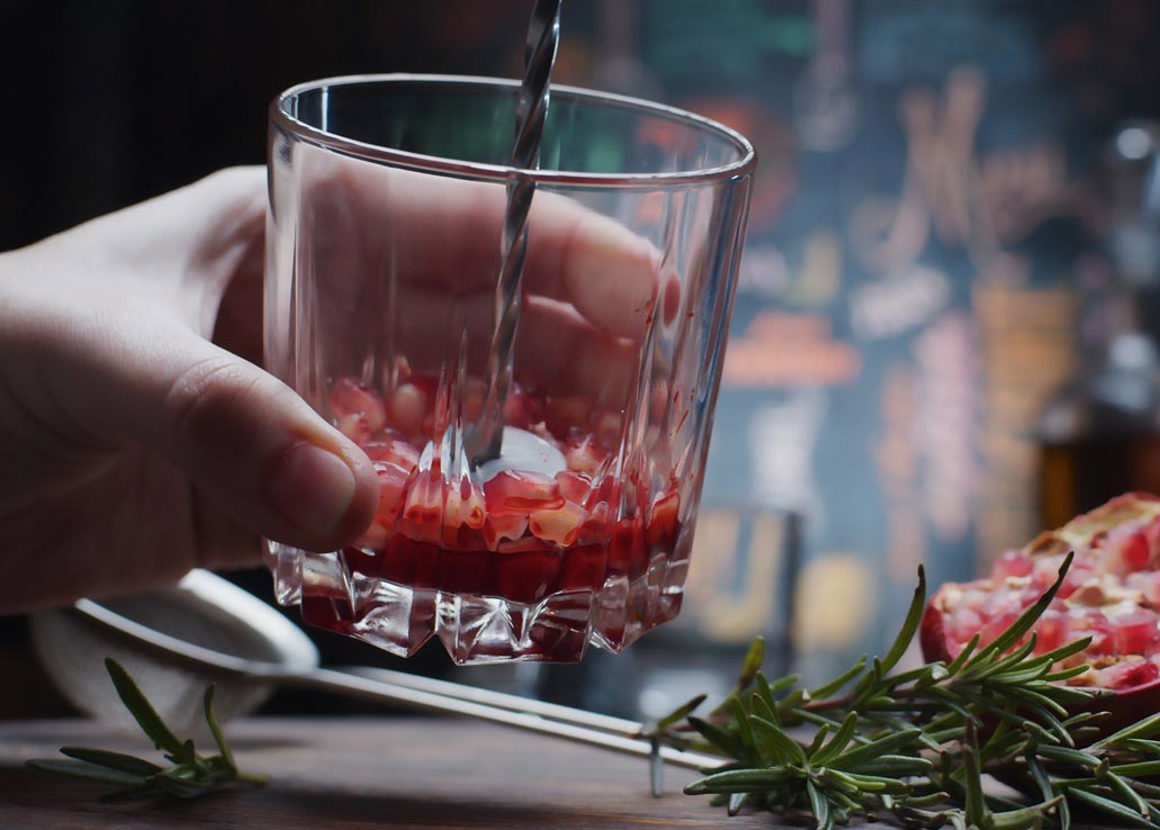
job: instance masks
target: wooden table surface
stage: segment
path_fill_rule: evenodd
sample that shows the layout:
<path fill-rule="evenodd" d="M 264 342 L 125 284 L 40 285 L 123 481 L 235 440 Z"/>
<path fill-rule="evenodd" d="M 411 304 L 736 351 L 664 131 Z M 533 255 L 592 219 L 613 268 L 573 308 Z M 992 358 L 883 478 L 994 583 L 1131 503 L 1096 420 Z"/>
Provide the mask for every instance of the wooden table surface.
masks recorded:
<path fill-rule="evenodd" d="M 0 829 L 50 828 L 54 830 L 174 828 L 308 828 L 312 830 L 359 828 L 473 828 L 668 828 L 746 830 L 779 827 L 768 813 L 728 817 L 722 809 L 710 807 L 707 798 L 682 795 L 680 788 L 698 773 L 668 766 L 663 797 L 649 796 L 647 761 L 479 722 L 449 719 L 400 717 L 357 719 L 247 719 L 228 724 L 226 730 L 243 769 L 268 775 L 271 783 L 262 788 L 231 792 L 191 802 L 102 804 L 95 797 L 107 790 L 99 785 L 26 769 L 26 759 L 58 757 L 59 746 L 73 744 L 149 754 L 153 749 L 134 736 L 119 735 L 98 724 L 82 720 L 0 722 Z"/>

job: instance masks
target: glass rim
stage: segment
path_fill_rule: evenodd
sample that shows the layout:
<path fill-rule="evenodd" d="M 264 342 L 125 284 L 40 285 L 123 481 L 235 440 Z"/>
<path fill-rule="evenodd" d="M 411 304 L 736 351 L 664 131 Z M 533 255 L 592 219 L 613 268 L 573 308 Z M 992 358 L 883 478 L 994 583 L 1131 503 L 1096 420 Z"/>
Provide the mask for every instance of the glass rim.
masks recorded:
<path fill-rule="evenodd" d="M 739 158 L 734 162 L 700 169 L 649 173 L 596 173 L 562 170 L 529 169 L 470 161 L 395 149 L 353 139 L 308 124 L 287 112 L 288 102 L 306 93 L 328 87 L 400 82 L 428 84 L 445 87 L 454 85 L 518 89 L 519 81 L 495 77 L 442 74 L 384 73 L 337 76 L 300 83 L 281 92 L 270 105 L 270 122 L 300 138 L 343 154 L 378 162 L 384 162 L 421 171 L 474 177 L 478 179 L 506 181 L 516 174 L 540 184 L 625 188 L 705 183 L 751 176 L 756 167 L 756 153 L 750 141 L 737 131 L 709 118 L 675 107 L 629 96 L 566 85 L 552 84 L 552 91 L 594 103 L 614 104 L 658 117 L 677 120 L 723 139 L 739 150 Z"/>

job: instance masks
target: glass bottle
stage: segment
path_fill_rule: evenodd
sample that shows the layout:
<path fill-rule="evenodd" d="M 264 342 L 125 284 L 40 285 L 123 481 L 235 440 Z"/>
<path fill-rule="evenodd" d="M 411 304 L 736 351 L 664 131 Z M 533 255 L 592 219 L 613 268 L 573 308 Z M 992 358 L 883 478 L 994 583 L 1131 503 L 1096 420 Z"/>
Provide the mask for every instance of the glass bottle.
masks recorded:
<path fill-rule="evenodd" d="M 1040 492 L 1043 527 L 1055 527 L 1121 493 L 1142 490 L 1160 494 L 1160 354 L 1155 337 L 1160 312 L 1160 124 L 1139 122 L 1126 124 L 1116 131 L 1108 151 L 1109 216 L 1102 242 L 1113 273 L 1106 297 L 1086 303 L 1084 325 L 1091 337 L 1090 356 L 1081 375 L 1059 392 L 1046 408 L 1040 421 L 1041 465 Z"/>

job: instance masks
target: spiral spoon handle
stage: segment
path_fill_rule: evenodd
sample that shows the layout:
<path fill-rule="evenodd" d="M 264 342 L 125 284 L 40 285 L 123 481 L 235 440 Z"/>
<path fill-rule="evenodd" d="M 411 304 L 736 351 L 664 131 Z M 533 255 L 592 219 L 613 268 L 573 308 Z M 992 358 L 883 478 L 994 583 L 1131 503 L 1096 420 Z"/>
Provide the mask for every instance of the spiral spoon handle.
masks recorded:
<path fill-rule="evenodd" d="M 536 0 L 529 27 L 525 51 L 525 68 L 518 101 L 516 135 L 511 161 L 513 172 L 507 187 L 507 203 L 502 239 L 502 257 L 495 298 L 495 323 L 490 346 L 486 378 L 488 390 L 480 417 L 467 435 L 467 450 L 472 467 L 498 457 L 502 449 L 504 407 L 512 378 L 512 352 L 521 309 L 521 284 L 527 245 L 527 222 L 536 183 L 525 173 L 538 167 L 543 129 L 550 98 L 550 80 L 559 41 L 561 0 Z"/>

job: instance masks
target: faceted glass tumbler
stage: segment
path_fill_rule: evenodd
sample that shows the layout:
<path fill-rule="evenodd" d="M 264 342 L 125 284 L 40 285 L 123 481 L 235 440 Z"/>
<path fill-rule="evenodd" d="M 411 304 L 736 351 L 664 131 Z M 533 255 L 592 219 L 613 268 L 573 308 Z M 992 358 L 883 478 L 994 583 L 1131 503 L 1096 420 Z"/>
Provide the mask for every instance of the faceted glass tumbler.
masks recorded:
<path fill-rule="evenodd" d="M 300 606 L 304 620 L 408 657 L 436 635 L 457 663 L 579 660 L 590 642 L 615 652 L 679 613 L 755 164 L 752 146 L 740 135 L 707 119 L 649 102 L 554 86 L 536 171 L 509 167 L 519 90 L 514 82 L 475 78 L 393 75 L 325 79 L 289 89 L 272 104 L 269 154 L 270 190 L 265 297 L 265 346 L 269 368 L 368 454 L 380 478 L 378 513 L 362 539 L 343 550 L 314 553 L 271 542 L 267 550 L 279 603 Z M 504 230 L 509 187 L 534 181 L 510 374 L 488 356 L 497 320 L 507 306 L 496 296 L 501 266 L 515 234 Z M 502 421 L 502 453 L 494 458 L 471 448 L 491 412 Z M 511 378 L 506 397 L 494 395 L 492 378 Z"/>

